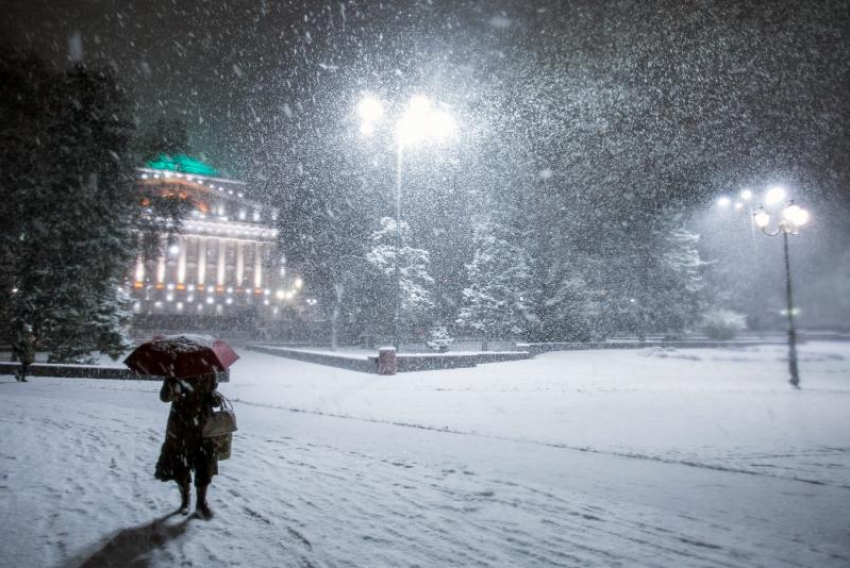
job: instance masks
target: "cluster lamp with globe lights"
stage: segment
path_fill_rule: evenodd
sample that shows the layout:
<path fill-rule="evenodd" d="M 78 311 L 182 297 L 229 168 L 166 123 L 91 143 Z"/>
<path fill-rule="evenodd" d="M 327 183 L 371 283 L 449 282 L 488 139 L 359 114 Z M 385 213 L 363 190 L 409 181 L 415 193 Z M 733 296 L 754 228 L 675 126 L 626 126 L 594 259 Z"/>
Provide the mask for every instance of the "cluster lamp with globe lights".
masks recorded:
<path fill-rule="evenodd" d="M 787 306 L 784 312 L 787 317 L 788 323 L 789 369 L 790 377 L 789 381 L 795 388 L 799 388 L 800 381 L 796 343 L 795 315 L 799 312 L 795 310 L 793 303 L 791 272 L 788 235 L 798 235 L 801 228 L 809 221 L 809 212 L 790 199 L 783 208 L 776 227 L 772 230 L 768 229 L 772 219 L 771 214 L 763 207 L 759 208 L 753 215 L 753 221 L 766 236 L 776 236 L 781 235 L 783 239 L 783 246 L 786 286 L 786 302 Z M 771 188 L 765 198 L 765 203 L 776 205 L 776 198 L 785 199 L 785 191 L 781 188 Z"/>
<path fill-rule="evenodd" d="M 809 220 L 810 216 L 808 211 L 787 197 L 787 190 L 781 186 L 771 186 L 762 197 L 762 207 L 754 208 L 755 193 L 750 189 L 743 189 L 738 193 L 739 201 L 734 202 L 734 210 L 739 211 L 744 209 L 745 203 L 749 204 L 751 234 L 753 238 L 753 249 L 755 253 L 755 229 L 757 228 L 767 236 L 783 236 L 783 244 L 786 284 L 786 301 L 787 307 L 782 314 L 787 316 L 788 322 L 789 371 L 791 377 L 789 381 L 795 388 L 799 388 L 800 381 L 796 345 L 796 333 L 794 317 L 798 312 L 793 305 L 792 286 L 788 236 L 799 234 L 800 230 Z M 720 196 L 715 204 L 722 209 L 728 209 L 732 201 L 728 196 Z M 783 201 L 785 204 L 781 211 L 776 210 Z M 772 230 L 770 226 L 774 219 L 778 220 Z"/>
<path fill-rule="evenodd" d="M 767 190 L 764 199 L 765 204 L 769 206 L 777 205 L 783 201 L 786 197 L 786 192 L 784 188 L 780 186 L 773 186 Z"/>

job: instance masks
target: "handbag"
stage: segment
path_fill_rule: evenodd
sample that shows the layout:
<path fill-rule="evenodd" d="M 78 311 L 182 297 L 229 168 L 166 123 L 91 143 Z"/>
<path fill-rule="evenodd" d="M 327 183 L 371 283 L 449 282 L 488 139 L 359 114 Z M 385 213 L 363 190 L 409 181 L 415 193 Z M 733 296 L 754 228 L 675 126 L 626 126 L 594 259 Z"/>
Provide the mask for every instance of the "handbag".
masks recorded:
<path fill-rule="evenodd" d="M 212 449 L 216 459 L 220 461 L 226 460 L 231 457 L 232 437 L 233 437 L 232 433 L 214 437 L 208 439 L 212 445 Z"/>
<path fill-rule="evenodd" d="M 231 434 L 237 430 L 236 417 L 232 404 L 228 399 L 219 393 L 215 393 L 213 397 L 212 411 L 203 429 L 202 434 L 202 438 L 214 438 Z M 214 409 L 218 406 L 218 410 Z"/>

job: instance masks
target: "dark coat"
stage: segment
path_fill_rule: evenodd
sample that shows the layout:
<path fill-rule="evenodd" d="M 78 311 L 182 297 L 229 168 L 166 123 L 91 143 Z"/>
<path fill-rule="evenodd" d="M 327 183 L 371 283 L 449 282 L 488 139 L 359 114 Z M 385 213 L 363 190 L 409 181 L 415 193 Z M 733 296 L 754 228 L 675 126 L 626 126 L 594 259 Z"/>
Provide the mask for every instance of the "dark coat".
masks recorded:
<path fill-rule="evenodd" d="M 168 420 L 165 439 L 156 468 L 156 478 L 165 481 L 174 480 L 181 484 L 188 484 L 191 470 L 195 472 L 195 486 L 206 486 L 218 472 L 218 465 L 212 441 L 202 436 L 203 429 L 212 411 L 213 404 L 216 396 L 217 379 L 215 373 L 184 379 L 165 379 L 160 392 L 160 399 L 164 402 L 171 402 L 171 408 Z"/>
<path fill-rule="evenodd" d="M 13 344 L 13 349 L 19 362 L 23 365 L 29 365 L 33 364 L 35 357 L 35 342 L 32 333 L 27 331 L 20 334 Z"/>

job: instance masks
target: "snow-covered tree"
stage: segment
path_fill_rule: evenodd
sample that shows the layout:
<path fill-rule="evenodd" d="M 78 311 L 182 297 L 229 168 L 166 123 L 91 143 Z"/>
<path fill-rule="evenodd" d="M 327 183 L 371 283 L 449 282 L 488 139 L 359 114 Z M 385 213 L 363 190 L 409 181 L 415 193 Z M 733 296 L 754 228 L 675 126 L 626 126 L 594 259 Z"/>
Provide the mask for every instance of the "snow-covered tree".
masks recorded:
<path fill-rule="evenodd" d="M 702 311 L 705 282 L 703 276 L 705 262 L 701 259 L 697 246 L 700 237 L 680 226 L 659 229 L 655 243 L 654 261 L 649 267 L 643 298 L 644 315 L 650 327 L 654 331 L 678 333 L 690 328 L 699 320 Z"/>
<path fill-rule="evenodd" d="M 134 254 L 130 220 L 138 201 L 132 189 L 132 159 L 127 148 L 133 130 L 126 95 L 112 74 L 77 66 L 65 73 L 48 72 L 33 63 L 27 75 L 12 83 L 3 80 L 2 104 L 6 115 L 15 119 L 2 124 L 2 144 L 4 155 L 3 186 L 10 194 L 4 197 L 4 219 L 15 219 L 2 229 L 3 257 L 10 262 L 4 268 L 13 286 L 7 312 L 15 323 L 29 325 L 40 348 L 50 351 L 51 360 L 63 362 L 89 362 L 91 351 L 100 350 L 115 356 L 128 346 L 124 325 L 130 316 L 118 285 Z M 15 75 L 15 65 L 4 59 L 4 74 Z"/>
<path fill-rule="evenodd" d="M 456 323 L 477 332 L 482 337 L 482 349 L 487 350 L 489 340 L 498 338 L 521 337 L 539 324 L 533 310 L 532 299 L 533 294 L 529 255 L 521 245 L 516 242 L 516 235 L 490 217 L 482 215 L 473 220 L 475 250 L 472 261 L 467 265 L 469 286 L 463 291 L 463 304 Z"/>
<path fill-rule="evenodd" d="M 541 319 L 543 323 L 542 336 L 547 341 L 590 341 L 596 335 L 600 310 L 600 304 L 592 298 L 591 288 L 580 267 L 567 262 L 558 262 L 549 269 L 544 289 L 549 293 L 542 301 Z"/>
<path fill-rule="evenodd" d="M 428 272 L 430 261 L 428 251 L 410 246 L 410 231 L 406 222 L 401 222 L 400 247 L 396 220 L 390 217 L 383 217 L 380 221 L 381 227 L 372 234 L 372 248 L 366 255 L 367 261 L 381 275 L 385 293 L 379 300 L 389 306 L 395 306 L 397 276 L 400 283 L 400 318 L 402 331 L 405 335 L 416 334 L 423 334 L 429 326 L 434 307 L 433 292 L 434 281 Z"/>
<path fill-rule="evenodd" d="M 449 351 L 454 341 L 447 329 L 445 325 L 437 325 L 430 330 L 428 341 L 426 342 L 426 346 L 429 350 L 440 353 Z"/>

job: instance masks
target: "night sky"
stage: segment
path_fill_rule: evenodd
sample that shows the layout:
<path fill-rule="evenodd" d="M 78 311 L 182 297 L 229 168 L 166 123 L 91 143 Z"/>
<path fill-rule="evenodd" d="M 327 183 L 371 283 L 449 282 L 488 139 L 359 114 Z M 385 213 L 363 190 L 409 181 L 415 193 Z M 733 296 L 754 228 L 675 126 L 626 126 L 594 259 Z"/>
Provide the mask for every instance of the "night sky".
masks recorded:
<path fill-rule="evenodd" d="M 728 187 L 781 181 L 836 204 L 848 185 L 848 107 L 846 99 L 850 53 L 848 2 L 553 2 L 423 2 L 184 1 L 150 0 L 138 2 L 17 0 L 4 2 L 2 33 L 18 46 L 33 49 L 57 65 L 67 65 L 78 33 L 87 65 L 111 65 L 133 91 L 141 128 L 158 116 L 186 118 L 194 151 L 226 171 L 272 189 L 310 175 L 311 169 L 333 166 L 333 157 L 349 151 L 352 109 L 361 92 L 370 91 L 391 99 L 424 89 L 452 107 L 462 118 L 466 170 L 479 172 L 466 182 L 485 184 L 505 177 L 485 174 L 508 164 L 516 183 L 527 183 L 544 170 L 571 183 L 629 185 L 649 199 L 663 196 L 704 198 Z"/>
<path fill-rule="evenodd" d="M 191 150 L 229 176 L 250 181 L 254 197 L 289 211 L 288 218 L 306 223 L 306 235 L 319 234 L 335 214 L 316 210 L 329 200 L 382 215 L 393 215 L 395 164 L 392 136 L 361 137 L 354 108 L 365 92 L 385 100 L 392 115 L 414 94 L 426 93 L 459 120 L 459 137 L 444 149 L 420 149 L 405 156 L 405 217 L 435 259 L 449 259 L 462 273 L 466 243 L 458 226 L 485 201 L 531 213 L 531 225 L 544 232 L 568 225 L 575 236 L 568 246 L 591 248 L 645 231 L 648 220 L 664 217 L 669 210 L 687 211 L 718 259 L 741 247 L 713 206 L 719 195 L 734 195 L 746 186 L 758 192 L 778 183 L 811 212 L 813 220 L 794 242 L 802 297 L 809 305 L 845 297 L 850 276 L 850 103 L 850 2 L 679 0 L 599 1 L 437 1 L 331 2 L 251 0 L 207 1 L 148 0 L 139 2 L 16 0 L 3 3 L 2 38 L 63 68 L 82 56 L 88 66 L 112 68 L 131 91 L 140 133 L 158 118 L 183 119 L 189 129 Z M 443 227 L 434 221 L 435 210 L 447 221 Z M 778 270 L 778 257 L 764 261 Z"/>

